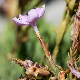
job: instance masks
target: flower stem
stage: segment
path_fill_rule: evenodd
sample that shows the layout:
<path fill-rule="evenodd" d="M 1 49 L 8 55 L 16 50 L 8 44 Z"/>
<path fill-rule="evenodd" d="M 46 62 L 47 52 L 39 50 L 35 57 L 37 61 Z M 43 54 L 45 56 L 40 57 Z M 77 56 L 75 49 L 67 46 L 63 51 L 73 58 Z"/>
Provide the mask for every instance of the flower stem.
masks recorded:
<path fill-rule="evenodd" d="M 47 58 L 54 70 L 56 73 L 56 67 L 54 63 L 50 53 L 48 49 L 41 36 L 38 30 L 36 33 L 36 34 L 40 42 L 44 52 Z"/>

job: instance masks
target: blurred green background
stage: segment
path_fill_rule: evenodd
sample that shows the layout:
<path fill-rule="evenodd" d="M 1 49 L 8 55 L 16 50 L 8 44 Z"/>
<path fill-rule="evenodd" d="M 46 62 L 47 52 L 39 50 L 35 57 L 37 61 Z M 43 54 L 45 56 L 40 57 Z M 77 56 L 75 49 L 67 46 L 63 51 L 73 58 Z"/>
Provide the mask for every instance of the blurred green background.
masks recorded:
<path fill-rule="evenodd" d="M 6 8 L 4 6 L 0 5 L 0 13 L 1 11 L 0 15 L 3 16 L 5 16 L 7 19 L 7 23 L 3 26 L 1 27 L 4 27 L 2 32 L 0 36 L 0 80 L 18 80 L 21 74 L 22 74 L 24 78 L 25 77 L 25 73 L 24 75 L 25 69 L 17 64 L 16 65 L 12 65 L 11 61 L 13 57 L 20 58 L 18 59 L 25 60 L 26 58 L 28 59 L 34 62 L 34 63 L 36 62 L 41 65 L 42 65 L 43 57 L 44 57 L 44 53 L 40 43 L 32 27 L 31 26 L 21 27 L 21 28 L 15 25 L 12 19 L 12 18 L 16 16 L 17 17 L 19 13 L 23 14 L 27 14 L 27 12 L 32 8 L 36 8 L 34 7 L 39 6 L 41 7 L 44 3 L 44 1 L 39 1 L 41 2 L 36 1 L 32 1 L 24 0 L 24 2 L 21 0 L 16 1 L 11 0 L 13 2 L 11 3 L 10 0 L 3 0 L 5 2 L 1 2 L 4 3 L 6 6 L 6 2 L 7 4 L 13 4 Z M 48 44 L 48 48 L 51 54 L 52 54 L 53 51 L 56 44 L 56 37 L 57 33 L 54 31 L 58 29 L 59 28 L 51 24 L 42 17 L 42 18 L 37 21 L 37 23 L 38 29 L 45 43 Z M 56 61 L 56 64 L 61 66 L 65 69 L 67 68 L 67 64 L 66 63 L 68 59 L 68 53 L 72 44 L 70 37 L 71 37 L 71 29 L 72 29 L 70 26 L 64 36 L 63 40 L 62 40 L 61 44 Z M 18 38 L 19 43 L 20 44 L 16 45 L 16 41 Z M 45 60 L 45 64 L 48 65 L 48 62 L 46 58 Z M 11 7 L 10 9 L 6 10 L 7 8 Z M 25 5 L 22 4 L 26 3 L 25 4 Z M 15 6 L 15 10 L 14 8 Z M 19 40 L 20 38 L 20 42 Z"/>

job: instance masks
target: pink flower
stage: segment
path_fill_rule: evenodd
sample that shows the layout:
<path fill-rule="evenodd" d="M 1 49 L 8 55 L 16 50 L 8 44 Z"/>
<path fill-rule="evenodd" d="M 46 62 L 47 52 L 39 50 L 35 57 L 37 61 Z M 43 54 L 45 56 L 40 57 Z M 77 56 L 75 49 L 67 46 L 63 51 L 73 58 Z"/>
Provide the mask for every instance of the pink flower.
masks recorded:
<path fill-rule="evenodd" d="M 69 67 L 72 73 L 78 78 L 80 78 L 80 72 L 78 72 L 74 67 L 70 68 L 72 67 Z"/>
<path fill-rule="evenodd" d="M 31 9 L 28 13 L 28 15 L 24 15 L 24 16 L 20 14 L 19 13 L 19 18 L 17 19 L 16 17 L 12 19 L 14 20 L 12 21 L 14 21 L 16 25 L 21 26 L 29 25 L 34 26 L 35 26 L 38 19 L 39 19 L 44 15 L 45 11 L 45 3 L 42 7 L 44 8 L 39 8 L 39 7 L 35 9 Z"/>
<path fill-rule="evenodd" d="M 67 62 L 67 64 L 73 74 L 78 78 L 80 78 L 80 72 L 76 70 L 78 69 L 76 61 L 74 58 L 71 60 L 70 58 Z M 74 67 L 75 67 L 75 68 L 74 69 Z"/>

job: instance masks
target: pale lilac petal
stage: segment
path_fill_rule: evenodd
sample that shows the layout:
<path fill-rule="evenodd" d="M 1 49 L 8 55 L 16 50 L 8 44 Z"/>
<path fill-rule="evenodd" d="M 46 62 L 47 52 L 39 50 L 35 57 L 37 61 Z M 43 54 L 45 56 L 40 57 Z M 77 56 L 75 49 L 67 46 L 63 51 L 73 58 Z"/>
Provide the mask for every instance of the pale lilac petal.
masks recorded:
<path fill-rule="evenodd" d="M 22 16 L 24 15 L 19 14 L 19 18 L 15 18 L 17 17 L 13 18 L 14 23 L 19 26 L 22 26 L 29 25 L 28 21 L 28 17 L 26 16 Z"/>
<path fill-rule="evenodd" d="M 35 10 L 37 9 L 31 9 L 28 13 L 28 18 L 30 23 L 32 23 L 37 22 L 37 21 L 39 18 L 39 13 Z"/>
<path fill-rule="evenodd" d="M 78 78 L 80 78 L 80 72 L 77 71 L 78 67 L 77 66 L 76 60 L 73 58 L 72 60 L 68 60 L 67 62 L 68 66 L 73 74 Z M 75 67 L 75 68 L 74 69 L 74 67 Z"/>
<path fill-rule="evenodd" d="M 75 71 L 75 68 L 72 68 L 70 67 L 71 72 L 78 78 L 80 78 L 80 71 L 79 73 L 76 69 Z"/>
<path fill-rule="evenodd" d="M 13 18 L 14 23 L 19 26 L 25 26 L 19 19 L 18 17 L 18 20 L 15 16 L 15 18 Z"/>
<path fill-rule="evenodd" d="M 19 18 L 21 21 L 22 22 L 25 24 L 25 22 L 30 22 L 28 20 L 28 16 L 26 15 L 22 16 L 24 15 L 19 14 Z"/>
<path fill-rule="evenodd" d="M 36 23 L 38 19 L 39 19 L 44 15 L 45 11 L 45 5 L 41 6 L 44 8 L 40 8 L 32 9 L 28 12 L 28 16 L 26 15 L 22 16 L 24 15 L 19 14 L 19 18 L 17 19 L 18 18 L 13 18 L 13 22 L 14 21 L 16 25 L 23 26 L 28 25 L 35 26 Z M 36 32 L 37 30 L 37 28 L 33 28 L 35 29 Z"/>
<path fill-rule="evenodd" d="M 45 11 L 45 3 L 42 7 L 44 8 L 38 8 L 40 7 L 36 8 L 36 9 L 39 14 L 39 18 L 40 18 L 44 15 Z"/>
<path fill-rule="evenodd" d="M 39 19 L 40 18 L 44 15 L 45 11 L 45 3 L 42 7 L 44 8 L 41 8 L 39 15 Z"/>

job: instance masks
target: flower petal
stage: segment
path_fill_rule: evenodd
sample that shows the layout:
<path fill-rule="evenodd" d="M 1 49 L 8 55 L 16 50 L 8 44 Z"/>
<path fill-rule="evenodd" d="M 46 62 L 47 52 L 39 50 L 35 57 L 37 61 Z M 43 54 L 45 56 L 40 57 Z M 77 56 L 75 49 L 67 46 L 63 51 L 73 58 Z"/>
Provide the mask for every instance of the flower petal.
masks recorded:
<path fill-rule="evenodd" d="M 75 68 L 72 68 L 70 67 L 71 72 L 78 78 L 80 78 L 80 71 L 79 73 L 76 69 L 75 71 Z"/>
<path fill-rule="evenodd" d="M 14 23 L 19 26 L 26 26 L 24 25 L 23 24 L 19 19 L 18 17 L 18 20 L 15 16 L 15 18 L 13 18 Z"/>
<path fill-rule="evenodd" d="M 16 25 L 21 26 L 29 25 L 28 20 L 27 14 L 26 16 L 24 16 L 20 14 L 19 13 L 19 18 L 17 20 L 16 16 L 14 19 L 13 17 L 13 21 L 14 21 Z"/>
<path fill-rule="evenodd" d="M 14 20 L 12 21 L 14 21 L 16 25 L 23 26 L 28 25 L 35 26 L 36 23 L 38 19 L 39 19 L 44 15 L 45 11 L 45 5 L 41 6 L 44 8 L 40 8 L 32 9 L 28 12 L 28 16 L 26 15 L 22 16 L 24 15 L 19 14 L 19 18 L 17 19 L 16 17 L 12 19 Z"/>
<path fill-rule="evenodd" d="M 25 24 L 25 22 L 30 22 L 28 20 L 28 16 L 26 15 L 22 16 L 24 15 L 19 14 L 19 18 L 21 21 L 22 22 Z"/>
<path fill-rule="evenodd" d="M 40 18 L 44 15 L 45 11 L 45 3 L 42 7 L 44 8 L 41 8 L 39 15 L 39 19 Z"/>
<path fill-rule="evenodd" d="M 37 9 L 31 9 L 28 13 L 28 18 L 30 23 L 32 23 L 37 22 L 37 21 L 39 17 L 39 13 L 35 10 Z"/>
<path fill-rule="evenodd" d="M 42 7 L 44 8 L 36 8 L 36 9 L 39 14 L 39 18 L 40 18 L 44 15 L 45 11 L 45 3 Z"/>

